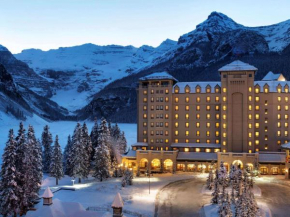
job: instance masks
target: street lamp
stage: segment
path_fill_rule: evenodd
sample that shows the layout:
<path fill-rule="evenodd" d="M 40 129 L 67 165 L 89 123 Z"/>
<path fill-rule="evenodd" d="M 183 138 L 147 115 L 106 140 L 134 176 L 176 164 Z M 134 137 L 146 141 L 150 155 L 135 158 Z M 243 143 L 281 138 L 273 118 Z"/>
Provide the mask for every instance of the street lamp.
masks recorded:
<path fill-rule="evenodd" d="M 148 179 L 149 183 L 148 182 L 149 185 L 149 193 L 150 195 L 150 174 L 148 169 L 146 172 L 147 177 L 148 175 L 149 177 Z"/>

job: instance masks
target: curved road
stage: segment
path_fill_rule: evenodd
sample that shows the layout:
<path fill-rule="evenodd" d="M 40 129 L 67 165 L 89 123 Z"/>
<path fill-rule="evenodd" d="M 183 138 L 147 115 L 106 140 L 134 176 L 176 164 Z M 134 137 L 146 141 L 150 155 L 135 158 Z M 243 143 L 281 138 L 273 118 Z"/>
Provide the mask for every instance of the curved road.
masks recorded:
<path fill-rule="evenodd" d="M 203 195 L 201 193 L 202 186 L 205 184 L 205 179 L 194 178 L 192 179 L 184 180 L 173 182 L 162 188 L 157 195 L 156 199 L 155 210 L 155 217 L 191 217 L 200 216 L 200 210 L 203 205 L 210 203 L 211 196 Z M 290 217 L 290 186 L 287 186 L 287 184 L 280 181 L 281 184 L 270 182 L 260 182 L 256 183 L 262 191 L 262 197 L 256 197 L 257 202 L 262 202 L 267 204 L 271 211 L 273 217 Z"/>
<path fill-rule="evenodd" d="M 155 209 L 155 217 L 177 217 L 175 216 L 182 217 L 190 217 L 199 216 L 199 211 L 203 205 L 209 203 L 210 199 L 210 196 L 205 196 L 201 194 L 201 189 L 206 180 L 198 178 L 193 178 L 195 179 L 183 180 L 171 183 L 161 189 L 157 196 L 156 200 Z"/>

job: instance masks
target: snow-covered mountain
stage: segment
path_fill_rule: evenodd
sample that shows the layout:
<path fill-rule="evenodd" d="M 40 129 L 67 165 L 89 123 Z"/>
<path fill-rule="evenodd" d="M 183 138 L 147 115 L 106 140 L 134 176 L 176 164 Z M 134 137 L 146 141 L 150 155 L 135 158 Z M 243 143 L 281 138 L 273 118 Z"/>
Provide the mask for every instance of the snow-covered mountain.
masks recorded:
<path fill-rule="evenodd" d="M 139 48 L 131 46 L 121 46 L 115 45 L 103 46 L 99 46 L 92 44 L 88 44 L 72 47 L 61 48 L 54 50 L 45 51 L 34 49 L 24 50 L 19 54 L 13 55 L 18 59 L 28 64 L 39 75 L 46 79 L 53 84 L 53 95 L 51 99 L 63 106 L 71 110 L 75 110 L 81 108 L 87 103 L 87 99 L 111 82 L 131 74 L 136 73 L 145 67 L 151 66 L 152 62 L 163 54 L 175 48 L 177 42 L 168 39 L 155 48 L 145 45 Z"/>

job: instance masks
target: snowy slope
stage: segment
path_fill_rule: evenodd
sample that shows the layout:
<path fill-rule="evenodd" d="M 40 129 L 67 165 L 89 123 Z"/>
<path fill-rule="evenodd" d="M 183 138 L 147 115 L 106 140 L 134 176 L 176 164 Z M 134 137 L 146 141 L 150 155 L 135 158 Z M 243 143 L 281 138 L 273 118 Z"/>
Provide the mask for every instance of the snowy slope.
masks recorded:
<path fill-rule="evenodd" d="M 172 49 L 176 47 L 176 41 L 166 40 L 156 48 L 145 45 L 139 48 L 131 46 L 121 46 L 115 45 L 103 46 L 99 46 L 92 44 L 86 44 L 73 47 L 61 48 L 54 50 L 44 51 L 33 49 L 23 51 L 19 54 L 14 55 L 16 58 L 26 63 L 40 75 L 55 84 L 54 91 L 55 95 L 51 98 L 58 104 L 71 110 L 79 109 L 85 105 L 88 97 L 97 92 L 110 82 L 136 72 L 145 67 L 151 65 L 153 60 Z"/>

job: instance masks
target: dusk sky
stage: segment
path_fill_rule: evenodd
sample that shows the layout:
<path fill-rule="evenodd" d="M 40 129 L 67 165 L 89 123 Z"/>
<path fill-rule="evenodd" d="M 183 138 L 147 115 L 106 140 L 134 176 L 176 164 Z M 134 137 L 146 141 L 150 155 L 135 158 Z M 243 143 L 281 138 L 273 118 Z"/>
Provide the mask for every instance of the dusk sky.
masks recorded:
<path fill-rule="evenodd" d="M 195 29 L 196 25 L 204 21 L 212 11 L 222 12 L 237 22 L 247 26 L 257 26 L 273 24 L 290 19 L 290 0 L 284 0 L 275 1 L 249 0 L 238 1 L 228 0 L 121 0 L 102 0 L 104 1 L 89 0 L 0 0 L 0 44 L 6 47 L 13 53 L 20 53 L 23 49 L 36 48 L 46 50 L 89 43 L 100 45 L 116 44 L 123 45 L 132 45 L 138 47 L 144 44 L 153 46 L 157 46 L 166 39 L 178 40 L 179 36 Z"/>

